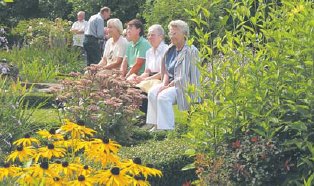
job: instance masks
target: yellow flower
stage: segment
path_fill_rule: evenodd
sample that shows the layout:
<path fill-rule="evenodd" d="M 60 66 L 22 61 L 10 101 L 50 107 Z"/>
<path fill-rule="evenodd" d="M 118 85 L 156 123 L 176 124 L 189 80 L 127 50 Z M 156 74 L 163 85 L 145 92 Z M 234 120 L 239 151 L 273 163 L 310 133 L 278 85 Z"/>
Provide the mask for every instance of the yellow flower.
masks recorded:
<path fill-rule="evenodd" d="M 17 151 L 12 152 L 7 158 L 7 162 L 8 161 L 12 160 L 14 162 L 17 157 L 21 162 L 22 162 L 26 161 L 30 159 L 36 154 L 36 150 L 31 146 L 26 147 L 20 146 L 18 146 L 16 150 Z"/>
<path fill-rule="evenodd" d="M 142 176 L 133 176 L 135 177 L 131 180 L 131 184 L 129 185 L 138 186 L 150 186 L 150 183 Z"/>
<path fill-rule="evenodd" d="M 93 136 L 93 133 L 97 132 L 87 127 L 85 127 L 83 123 L 78 123 L 82 125 L 79 125 L 68 120 L 65 120 L 65 125 L 61 126 L 61 128 L 60 129 L 65 132 L 69 132 L 70 133 L 72 138 L 75 139 L 80 139 L 81 137 L 85 137 L 87 135 Z"/>
<path fill-rule="evenodd" d="M 94 179 L 90 177 L 82 175 L 80 175 L 76 180 L 69 182 L 69 185 L 74 186 L 93 186 L 94 182 Z"/>
<path fill-rule="evenodd" d="M 100 149 L 95 149 L 91 148 L 90 149 L 86 149 L 84 153 L 85 157 L 89 160 L 90 160 L 94 162 L 101 162 L 102 166 L 105 167 L 109 164 L 118 164 L 120 163 L 119 158 L 117 155 L 110 153 L 111 154 L 107 154 L 106 150 L 102 151 L 98 150 Z"/>
<path fill-rule="evenodd" d="M 162 176 L 162 172 L 156 169 L 148 167 L 142 165 L 141 160 L 140 158 L 136 158 L 133 160 L 131 160 L 125 163 L 122 163 L 123 166 L 134 176 L 142 174 L 146 179 L 149 176 L 157 176 L 161 177 Z"/>
<path fill-rule="evenodd" d="M 303 5 L 299 5 L 297 6 L 294 8 L 293 8 L 291 12 L 293 13 L 291 14 L 296 14 L 304 10 L 304 6 Z"/>
<path fill-rule="evenodd" d="M 54 129 L 50 129 L 49 131 L 45 130 L 41 130 L 36 133 L 38 134 L 43 138 L 45 138 L 49 140 L 61 140 L 63 139 L 63 135 L 61 134 L 56 133 L 56 130 Z"/>
<path fill-rule="evenodd" d="M 122 169 L 122 170 L 118 167 L 114 167 L 110 169 L 112 170 L 101 171 L 97 174 L 95 176 L 96 183 L 97 183 L 101 185 L 118 186 L 125 186 L 129 185 L 131 181 L 131 177 L 126 174 L 126 170 Z"/>
<path fill-rule="evenodd" d="M 0 182 L 4 180 L 4 178 L 11 176 L 17 176 L 17 175 L 21 170 L 21 168 L 17 167 L 13 167 L 8 164 L 10 163 L 7 163 L 3 166 L 5 167 L 0 167 Z"/>
<path fill-rule="evenodd" d="M 62 162 L 58 160 L 56 161 L 55 162 L 50 164 L 50 167 L 53 171 L 54 170 L 55 173 L 59 175 L 61 173 L 62 169 Z"/>
<path fill-rule="evenodd" d="M 120 145 L 116 142 L 108 138 L 104 137 L 103 139 L 94 139 L 94 141 L 91 141 L 92 145 L 91 149 L 92 148 L 96 148 L 100 150 L 101 152 L 105 152 L 106 154 L 110 154 L 111 152 L 115 154 L 117 154 L 118 151 L 121 146 L 122 145 Z"/>
<path fill-rule="evenodd" d="M 24 136 L 25 137 L 18 140 L 16 140 L 13 144 L 17 146 L 20 146 L 21 145 L 25 147 L 27 146 L 31 146 L 33 142 L 34 143 L 38 145 L 40 144 L 39 140 L 35 139 L 36 138 L 31 138 L 29 134 L 27 134 Z"/>
<path fill-rule="evenodd" d="M 80 165 L 73 163 L 66 162 L 62 162 L 61 167 L 60 173 L 71 177 L 76 171 L 77 173 L 80 168 Z"/>
<path fill-rule="evenodd" d="M 52 144 L 48 144 L 48 146 L 46 147 L 42 147 L 37 150 L 39 151 L 38 154 L 36 156 L 35 161 L 37 162 L 40 157 L 51 159 L 53 157 L 59 158 L 60 157 L 64 157 L 64 156 L 66 152 L 67 151 L 63 148 L 57 148 Z"/>
<path fill-rule="evenodd" d="M 69 139 L 66 137 L 65 136 L 63 140 L 56 141 L 52 143 L 57 147 L 69 148 L 70 147 L 74 149 L 76 149 L 78 145 L 81 141 L 82 140 L 76 139 Z"/>
<path fill-rule="evenodd" d="M 92 169 L 93 168 L 87 165 L 85 165 L 81 167 L 79 171 L 79 175 L 84 175 L 85 176 L 89 175 L 93 172 L 95 171 Z"/>
<path fill-rule="evenodd" d="M 48 176 L 53 177 L 57 176 L 57 172 L 56 174 L 55 170 L 51 169 L 48 162 L 43 162 L 39 164 L 36 164 L 28 168 L 25 168 L 26 172 L 30 174 L 34 179 L 38 179 L 37 178 L 41 179 Z"/>
<path fill-rule="evenodd" d="M 84 148 L 84 149 L 88 150 L 92 148 L 91 145 L 90 141 L 83 141 L 75 139 L 74 138 L 75 142 L 74 140 L 72 147 L 74 147 L 74 152 L 76 152 Z"/>
<path fill-rule="evenodd" d="M 35 185 L 35 183 L 39 183 L 39 178 L 36 178 L 32 177 L 31 173 L 25 173 L 21 175 L 17 180 L 17 182 L 21 185 Z"/>
<path fill-rule="evenodd" d="M 53 186 L 62 186 L 66 185 L 66 181 L 61 178 L 62 177 L 56 176 L 54 177 L 48 177 L 46 180 L 46 185 Z"/>

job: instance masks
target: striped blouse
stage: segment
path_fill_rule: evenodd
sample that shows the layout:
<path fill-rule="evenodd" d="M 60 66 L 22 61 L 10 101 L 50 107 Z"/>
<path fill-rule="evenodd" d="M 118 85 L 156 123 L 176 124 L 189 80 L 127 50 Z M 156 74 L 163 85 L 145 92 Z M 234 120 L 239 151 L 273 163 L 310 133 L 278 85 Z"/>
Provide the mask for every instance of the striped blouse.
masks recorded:
<path fill-rule="evenodd" d="M 200 61 L 198 49 L 193 45 L 189 47 L 186 43 L 182 50 L 178 55 L 176 59 L 177 63 L 175 64 L 174 73 L 174 85 L 176 89 L 177 97 L 177 102 L 179 110 L 188 110 L 190 106 L 186 98 L 186 89 L 189 84 L 192 84 L 199 88 L 200 84 L 200 72 L 196 64 Z M 161 72 L 161 78 L 165 73 L 169 74 L 168 73 L 165 63 L 169 50 L 176 46 L 172 44 L 171 44 L 168 49 L 162 61 Z M 196 92 L 190 94 L 191 100 L 193 100 L 198 99 L 195 101 L 200 102 L 200 98 L 198 96 Z"/>

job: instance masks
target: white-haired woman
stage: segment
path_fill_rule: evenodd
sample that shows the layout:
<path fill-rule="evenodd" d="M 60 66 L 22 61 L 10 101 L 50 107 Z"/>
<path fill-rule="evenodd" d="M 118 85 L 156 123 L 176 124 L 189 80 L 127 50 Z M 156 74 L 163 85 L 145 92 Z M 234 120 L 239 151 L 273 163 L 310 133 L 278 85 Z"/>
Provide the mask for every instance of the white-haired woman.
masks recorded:
<path fill-rule="evenodd" d="M 120 66 L 125 55 L 126 49 L 128 43 L 126 39 L 122 36 L 123 31 L 123 27 L 122 23 L 119 19 L 115 18 L 114 18 L 107 20 L 107 27 L 110 38 L 106 43 L 102 59 L 101 60 L 98 64 L 99 65 L 108 70 L 115 69 L 120 69 Z"/>
<path fill-rule="evenodd" d="M 160 80 L 161 78 L 161 74 L 160 76 L 161 71 L 160 66 L 161 68 L 161 62 L 164 55 L 168 48 L 168 46 L 164 41 L 164 37 L 165 35 L 164 30 L 161 25 L 157 24 L 155 24 L 149 27 L 147 36 L 148 40 L 152 47 L 146 52 L 145 70 L 144 73 L 139 76 L 135 74 L 127 79 L 138 83 L 144 80 Z"/>
<path fill-rule="evenodd" d="M 200 73 L 196 65 L 199 61 L 198 51 L 196 47 L 187 45 L 186 40 L 189 35 L 189 28 L 187 23 L 181 20 L 175 20 L 170 22 L 168 26 L 171 43 L 162 61 L 161 72 L 162 83 L 151 88 L 148 93 L 148 103 L 147 118 L 146 120 L 147 124 L 151 124 L 156 125 L 156 129 L 167 130 L 174 130 L 174 114 L 172 105 L 177 103 L 179 110 L 189 110 L 189 104 L 186 98 L 186 89 L 188 84 L 194 84 L 195 86 L 199 86 L 199 81 Z M 200 101 L 194 93 L 193 95 L 189 95 L 194 101 Z"/>

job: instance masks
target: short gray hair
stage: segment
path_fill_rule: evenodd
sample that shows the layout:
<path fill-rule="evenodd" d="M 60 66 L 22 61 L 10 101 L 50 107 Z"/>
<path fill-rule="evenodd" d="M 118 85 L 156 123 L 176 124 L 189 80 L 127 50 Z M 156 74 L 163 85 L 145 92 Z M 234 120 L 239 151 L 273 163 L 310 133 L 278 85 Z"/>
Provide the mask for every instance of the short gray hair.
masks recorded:
<path fill-rule="evenodd" d="M 148 33 L 151 32 L 155 32 L 159 35 L 164 36 L 165 34 L 164 30 L 162 26 L 158 24 L 155 24 L 151 26 L 148 28 Z"/>
<path fill-rule="evenodd" d="M 119 32 L 121 36 L 123 32 L 123 25 L 121 21 L 117 18 L 111 18 L 113 19 L 109 19 L 107 22 L 107 26 L 109 25 L 113 25 Z"/>
<path fill-rule="evenodd" d="M 171 27 L 172 28 L 177 28 L 182 31 L 183 34 L 188 37 L 189 35 L 189 27 L 187 23 L 181 20 L 174 20 L 170 22 L 168 26 L 169 31 Z"/>
<path fill-rule="evenodd" d="M 78 15 L 82 14 L 85 18 L 85 12 L 84 11 L 80 11 L 76 14 Z"/>

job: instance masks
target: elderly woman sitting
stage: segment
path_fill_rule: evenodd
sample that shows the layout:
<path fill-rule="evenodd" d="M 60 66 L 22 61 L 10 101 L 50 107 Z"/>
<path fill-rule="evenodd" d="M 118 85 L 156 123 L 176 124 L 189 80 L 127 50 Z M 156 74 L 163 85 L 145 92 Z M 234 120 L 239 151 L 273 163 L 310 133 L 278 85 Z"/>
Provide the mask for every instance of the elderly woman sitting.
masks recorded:
<path fill-rule="evenodd" d="M 168 26 L 169 30 L 169 36 L 171 40 L 171 44 L 166 52 L 162 62 L 161 71 L 162 83 L 151 88 L 148 93 L 148 106 L 146 123 L 156 125 L 156 129 L 167 130 L 174 130 L 174 114 L 172 106 L 173 104 L 177 103 L 180 110 L 189 110 L 189 104 L 185 96 L 185 91 L 188 84 L 194 84 L 195 86 L 199 86 L 199 79 L 200 73 L 196 65 L 199 61 L 198 50 L 193 46 L 187 46 L 186 40 L 189 34 L 189 28 L 186 22 L 180 20 L 170 21 Z M 196 95 L 189 95 L 195 100 Z"/>
<path fill-rule="evenodd" d="M 107 30 L 110 37 L 110 38 L 106 43 L 102 59 L 101 60 L 98 64 L 100 66 L 108 70 L 115 69 L 119 69 L 126 51 L 126 46 L 127 48 L 128 41 L 122 36 L 123 28 L 122 22 L 118 19 L 116 18 L 112 18 L 114 19 L 109 19 L 107 22 Z"/>
<path fill-rule="evenodd" d="M 161 25 L 157 24 L 156 24 L 149 27 L 147 36 L 148 40 L 152 47 L 146 52 L 146 56 L 145 69 L 144 73 L 139 76 L 135 74 L 133 74 L 126 80 L 136 83 L 141 83 L 137 85 L 145 92 L 155 83 L 160 83 L 161 77 L 160 73 L 161 62 L 164 55 L 168 48 L 168 46 L 164 41 L 164 30 Z M 153 80 L 157 80 L 158 81 L 153 81 Z"/>

